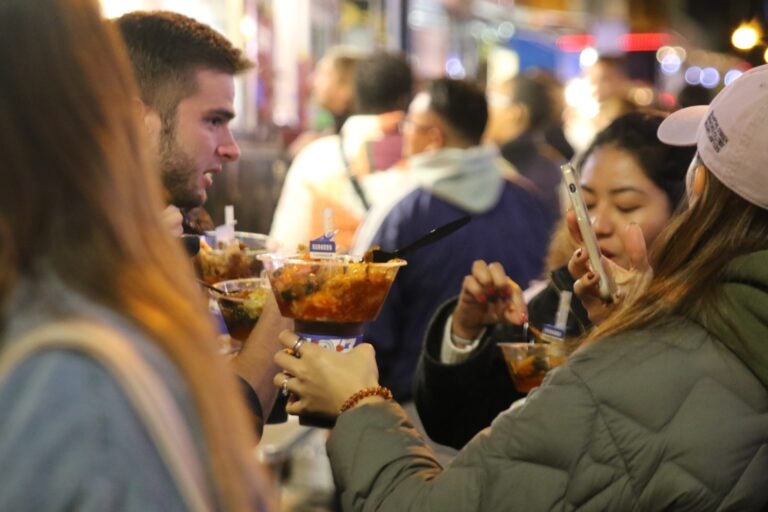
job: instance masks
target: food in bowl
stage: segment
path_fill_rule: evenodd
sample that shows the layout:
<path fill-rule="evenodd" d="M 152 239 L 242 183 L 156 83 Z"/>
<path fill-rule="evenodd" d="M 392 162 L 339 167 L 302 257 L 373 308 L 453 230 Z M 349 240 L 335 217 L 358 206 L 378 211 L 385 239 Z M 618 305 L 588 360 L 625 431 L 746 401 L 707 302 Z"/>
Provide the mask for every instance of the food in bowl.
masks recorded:
<path fill-rule="evenodd" d="M 216 242 L 213 232 L 208 232 L 205 236 L 201 237 L 200 250 L 195 259 L 195 264 L 202 279 L 210 285 L 221 281 L 241 278 L 258 277 L 263 268 L 262 262 L 258 259 L 258 255 L 276 250 L 279 244 L 273 238 L 263 234 L 244 232 L 235 232 L 235 239 L 230 243 Z"/>
<path fill-rule="evenodd" d="M 539 386 L 547 372 L 553 368 L 561 365 L 567 360 L 567 352 L 565 343 L 561 342 L 545 343 L 534 343 L 517 342 L 513 343 L 497 343 L 501 349 L 511 377 L 516 389 L 525 394 L 535 387 Z"/>
<path fill-rule="evenodd" d="M 264 262 L 267 275 L 282 315 L 296 320 L 316 322 L 355 323 L 375 320 L 400 267 L 407 263 L 403 260 L 393 260 L 383 263 L 363 262 L 348 256 L 338 256 L 328 259 L 311 259 L 308 254 L 287 257 L 273 254 L 259 256 Z"/>
<path fill-rule="evenodd" d="M 218 293 L 211 290 L 211 295 L 216 299 L 223 318 L 231 337 L 241 341 L 246 340 L 260 317 L 269 295 L 270 291 L 266 280 L 261 278 L 244 278 L 217 282 L 214 286 L 226 293 Z"/>

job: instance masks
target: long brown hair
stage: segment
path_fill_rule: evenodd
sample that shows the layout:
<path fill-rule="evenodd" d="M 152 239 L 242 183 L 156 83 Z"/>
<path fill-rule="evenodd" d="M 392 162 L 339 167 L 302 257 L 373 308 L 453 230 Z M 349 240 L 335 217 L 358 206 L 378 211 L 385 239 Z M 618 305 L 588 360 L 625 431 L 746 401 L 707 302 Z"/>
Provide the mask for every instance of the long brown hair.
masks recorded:
<path fill-rule="evenodd" d="M 0 306 L 4 306 L 19 278 L 38 279 L 43 272 L 52 272 L 71 288 L 124 315 L 146 333 L 178 367 L 195 402 L 204 433 L 214 498 L 222 510 L 263 510 L 271 502 L 270 493 L 264 493 L 265 479 L 252 459 L 255 442 L 232 375 L 214 353 L 213 332 L 199 288 L 195 286 L 191 266 L 178 244 L 162 227 L 159 216 L 163 207 L 159 176 L 148 165 L 135 100 L 139 97 L 119 35 L 101 17 L 95 0 L 5 0 L 0 3 L 0 66 L 4 71 L 0 86 L 0 139 L 3 149 L 0 195 Z"/>
<path fill-rule="evenodd" d="M 711 172 L 707 171 L 703 193 L 685 210 L 677 216 L 656 240 L 650 261 L 655 274 L 645 292 L 627 298 L 618 311 L 590 335 L 589 342 L 669 319 L 673 316 L 684 316 L 695 320 L 706 315 L 720 315 L 717 303 L 722 274 L 728 263 L 736 257 L 768 248 L 768 211 L 748 202 L 723 185 Z M 722 340 L 726 342 L 738 342 L 741 340 Z"/>

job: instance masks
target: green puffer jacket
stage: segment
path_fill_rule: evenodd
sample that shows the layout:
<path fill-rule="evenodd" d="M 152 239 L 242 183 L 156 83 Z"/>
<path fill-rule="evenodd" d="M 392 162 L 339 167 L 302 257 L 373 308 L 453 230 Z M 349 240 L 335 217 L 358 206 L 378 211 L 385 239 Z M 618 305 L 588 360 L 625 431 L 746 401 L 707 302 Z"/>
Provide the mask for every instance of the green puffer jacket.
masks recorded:
<path fill-rule="evenodd" d="M 660 325 L 599 342 L 577 352 L 566 365 L 550 373 L 541 387 L 530 393 L 525 403 L 500 414 L 489 428 L 477 435 L 443 471 L 407 422 L 398 405 L 391 403 L 361 406 L 340 416 L 327 445 L 344 510 L 407 512 L 494 511 L 657 511 L 764 510 L 768 499 L 768 250 L 735 259 L 725 270 L 718 314 L 696 319 L 675 318 Z M 461 415 L 461 404 L 456 404 L 456 414 Z"/>

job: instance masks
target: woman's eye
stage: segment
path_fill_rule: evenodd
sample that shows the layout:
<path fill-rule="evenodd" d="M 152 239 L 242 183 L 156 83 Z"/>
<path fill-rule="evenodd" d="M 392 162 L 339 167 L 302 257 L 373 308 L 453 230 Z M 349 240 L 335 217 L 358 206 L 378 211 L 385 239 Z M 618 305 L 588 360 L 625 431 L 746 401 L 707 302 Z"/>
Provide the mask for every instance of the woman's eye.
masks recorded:
<path fill-rule="evenodd" d="M 595 204 L 593 203 L 585 203 L 587 210 L 592 210 L 595 206 Z"/>
<path fill-rule="evenodd" d="M 631 213 L 641 208 L 640 206 L 636 205 L 632 206 L 618 206 L 617 208 L 623 213 L 628 214 L 626 213 Z"/>
<path fill-rule="evenodd" d="M 218 127 L 224 124 L 224 120 L 221 118 L 215 117 L 217 118 L 210 118 L 208 119 L 208 123 L 215 127 Z"/>

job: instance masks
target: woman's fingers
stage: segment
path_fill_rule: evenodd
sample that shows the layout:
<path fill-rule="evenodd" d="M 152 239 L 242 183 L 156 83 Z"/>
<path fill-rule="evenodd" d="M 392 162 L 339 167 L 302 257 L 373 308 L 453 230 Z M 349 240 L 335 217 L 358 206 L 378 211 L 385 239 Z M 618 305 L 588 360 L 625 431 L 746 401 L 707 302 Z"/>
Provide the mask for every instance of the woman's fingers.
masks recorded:
<path fill-rule="evenodd" d="M 630 268 L 635 269 L 641 272 L 646 272 L 650 267 L 645 239 L 642 230 L 638 224 L 633 223 L 628 225 L 625 229 L 623 237 L 624 247 L 630 262 Z"/>
<path fill-rule="evenodd" d="M 494 288 L 502 290 L 507 289 L 510 281 L 511 281 L 506 274 L 504 269 L 501 263 L 497 262 L 492 262 L 488 267 L 491 283 L 490 283 Z"/>
<path fill-rule="evenodd" d="M 487 304 L 487 297 L 485 293 L 485 288 L 476 280 L 474 276 L 470 275 L 465 276 L 463 283 L 463 290 L 471 297 L 480 304 Z"/>
<path fill-rule="evenodd" d="M 598 287 L 599 278 L 595 272 L 588 271 L 576 280 L 574 284 L 574 293 L 580 297 L 585 297 L 591 295 L 597 295 Z"/>
<path fill-rule="evenodd" d="M 580 278 L 590 271 L 588 260 L 588 255 L 586 249 L 580 246 L 573 254 L 568 263 L 568 271 L 575 280 Z"/>
<path fill-rule="evenodd" d="M 517 325 L 523 325 L 528 320 L 527 309 L 521 288 L 515 282 L 508 278 L 508 286 L 511 293 L 510 303 L 505 308 L 501 314 L 501 318 L 505 318 L 510 322 Z"/>

